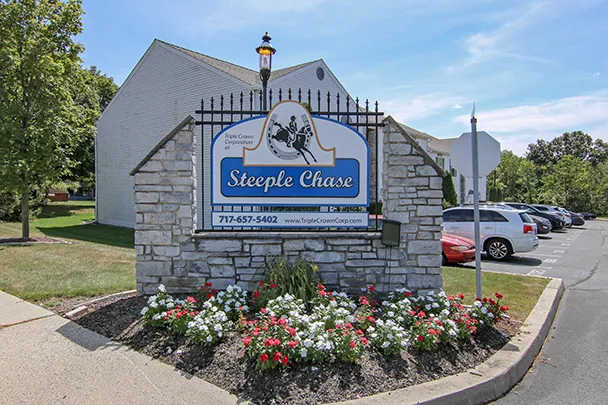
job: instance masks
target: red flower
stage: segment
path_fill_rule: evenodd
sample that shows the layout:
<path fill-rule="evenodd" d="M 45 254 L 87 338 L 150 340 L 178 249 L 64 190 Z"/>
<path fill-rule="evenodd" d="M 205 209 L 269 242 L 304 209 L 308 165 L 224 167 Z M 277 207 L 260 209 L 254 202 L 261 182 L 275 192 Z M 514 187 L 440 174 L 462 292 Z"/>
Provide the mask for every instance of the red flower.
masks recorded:
<path fill-rule="evenodd" d="M 503 306 L 499 309 L 503 312 L 505 312 L 509 310 L 509 307 L 507 306 Z"/>
<path fill-rule="evenodd" d="M 272 346 L 273 344 L 274 339 L 273 338 L 269 338 L 264 342 L 264 346 L 267 347 Z"/>
<path fill-rule="evenodd" d="M 327 293 L 323 290 L 320 290 L 319 293 L 320 296 L 325 296 L 326 294 Z"/>
<path fill-rule="evenodd" d="M 496 291 L 495 295 L 497 299 L 502 299 L 503 297 L 503 295 L 497 292 Z"/>
<path fill-rule="evenodd" d="M 418 317 L 422 318 L 426 317 L 426 315 L 424 311 L 419 311 L 417 315 Z"/>
<path fill-rule="evenodd" d="M 483 298 L 483 301 L 482 299 L 483 303 L 487 303 L 488 301 L 488 299 L 487 298 Z"/>
<path fill-rule="evenodd" d="M 436 330 L 437 335 L 442 335 L 442 331 L 439 329 Z"/>
<path fill-rule="evenodd" d="M 258 298 L 260 296 L 260 292 L 257 290 L 255 291 L 254 292 L 252 296 L 254 297 L 252 298 Z"/>
<path fill-rule="evenodd" d="M 418 341 L 423 341 L 424 340 L 424 336 L 419 335 L 417 338 Z"/>
<path fill-rule="evenodd" d="M 264 282 L 262 281 L 260 281 L 259 284 L 260 287 L 263 287 L 264 286 Z"/>
<path fill-rule="evenodd" d="M 270 286 L 270 288 L 275 289 L 279 287 L 275 284 L 271 283 Z"/>
<path fill-rule="evenodd" d="M 361 300 L 361 304 L 364 305 L 369 305 L 369 301 L 365 298 L 367 297 L 362 297 Z"/>
<path fill-rule="evenodd" d="M 348 321 L 345 325 L 346 328 L 352 329 L 353 327 L 353 325 L 349 322 Z"/>
<path fill-rule="evenodd" d="M 362 337 L 361 340 L 361 342 L 365 345 L 369 344 L 369 342 L 367 338 L 366 337 Z"/>
<path fill-rule="evenodd" d="M 242 340 L 245 347 L 249 347 L 248 346 L 251 342 L 251 337 L 247 336 L 248 337 L 244 337 Z"/>
<path fill-rule="evenodd" d="M 281 326 L 285 326 L 287 324 L 287 320 L 284 318 L 280 318 L 278 321 L 278 325 Z"/>
<path fill-rule="evenodd" d="M 298 342 L 291 340 L 292 341 L 288 341 L 290 342 L 288 343 L 291 349 L 294 349 L 295 347 L 298 343 Z"/>
<path fill-rule="evenodd" d="M 280 345 L 281 344 L 281 340 L 277 338 L 275 340 L 274 338 L 273 344 L 275 347 Z"/>
<path fill-rule="evenodd" d="M 286 329 L 289 333 L 292 336 L 296 336 L 296 329 L 294 328 L 286 328 Z"/>
<path fill-rule="evenodd" d="M 497 303 L 491 298 L 490 297 L 489 302 L 491 305 L 495 305 Z"/>
<path fill-rule="evenodd" d="M 189 302 L 194 303 L 198 301 L 194 298 L 195 297 L 189 296 L 185 299 Z"/>
<path fill-rule="evenodd" d="M 482 299 L 478 297 L 474 300 L 478 301 L 482 301 Z"/>
<path fill-rule="evenodd" d="M 261 310 L 260 311 L 265 314 L 267 311 L 267 309 L 265 308 L 261 308 Z"/>
<path fill-rule="evenodd" d="M 436 331 L 434 329 L 430 329 L 429 328 L 428 333 L 432 335 L 436 335 Z"/>
<path fill-rule="evenodd" d="M 269 358 L 269 356 L 265 353 L 264 353 L 260 356 L 259 360 L 262 362 L 267 362 Z"/>
<path fill-rule="evenodd" d="M 281 360 L 282 356 L 283 355 L 279 352 L 275 352 L 274 356 L 273 354 L 273 359 L 275 362 L 279 362 Z"/>
<path fill-rule="evenodd" d="M 324 285 L 320 284 L 318 284 L 317 287 L 319 290 L 325 290 L 326 288 Z"/>
<path fill-rule="evenodd" d="M 355 348 L 356 347 L 356 343 L 353 341 L 352 340 L 349 344 L 349 345 L 351 348 Z"/>
<path fill-rule="evenodd" d="M 368 315 L 367 317 L 366 315 L 366 320 L 373 323 L 376 323 L 375 317 L 374 319 L 373 317 Z"/>
<path fill-rule="evenodd" d="M 209 281 L 205 283 L 206 288 L 207 287 L 211 287 L 212 286 L 212 282 L 209 282 Z"/>
<path fill-rule="evenodd" d="M 331 333 L 335 330 L 332 328 L 330 328 L 327 330 L 329 334 L 330 333 Z"/>
<path fill-rule="evenodd" d="M 464 294 L 460 293 L 459 295 L 458 293 L 458 298 L 460 299 L 464 299 L 465 295 L 464 297 Z"/>
<path fill-rule="evenodd" d="M 358 335 L 362 335 L 365 333 L 360 329 L 359 329 L 354 332 Z"/>
<path fill-rule="evenodd" d="M 281 361 L 283 365 L 287 365 L 289 360 L 288 356 L 286 355 L 284 355 Z"/>
<path fill-rule="evenodd" d="M 244 310 L 243 309 L 243 306 L 239 306 L 238 309 L 240 311 Z"/>
<path fill-rule="evenodd" d="M 405 291 L 404 294 L 405 295 L 408 297 L 411 297 L 412 295 L 412 293 L 408 291 Z"/>
<path fill-rule="evenodd" d="M 368 290 L 371 292 L 374 292 L 375 290 L 375 288 L 373 284 L 371 284 L 368 286 Z"/>

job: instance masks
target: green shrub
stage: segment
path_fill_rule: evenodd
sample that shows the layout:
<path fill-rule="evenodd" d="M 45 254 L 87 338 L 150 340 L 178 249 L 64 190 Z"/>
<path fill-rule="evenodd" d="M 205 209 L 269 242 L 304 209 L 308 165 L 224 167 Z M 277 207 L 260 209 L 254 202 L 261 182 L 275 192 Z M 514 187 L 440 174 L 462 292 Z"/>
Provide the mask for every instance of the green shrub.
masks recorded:
<path fill-rule="evenodd" d="M 443 187 L 443 197 L 445 201 L 453 207 L 458 205 L 458 197 L 453 182 L 451 173 L 448 172 L 443 178 L 442 189 Z"/>
<path fill-rule="evenodd" d="M 292 295 L 295 299 L 301 299 L 305 304 L 309 305 L 317 293 L 317 285 L 321 283 L 320 274 L 316 265 L 300 258 L 292 262 L 287 257 L 281 256 L 268 256 L 264 264 L 255 274 L 261 274 L 261 280 L 253 294 L 255 304 L 257 308 L 265 307 L 269 301 L 283 295 L 288 294 Z"/>

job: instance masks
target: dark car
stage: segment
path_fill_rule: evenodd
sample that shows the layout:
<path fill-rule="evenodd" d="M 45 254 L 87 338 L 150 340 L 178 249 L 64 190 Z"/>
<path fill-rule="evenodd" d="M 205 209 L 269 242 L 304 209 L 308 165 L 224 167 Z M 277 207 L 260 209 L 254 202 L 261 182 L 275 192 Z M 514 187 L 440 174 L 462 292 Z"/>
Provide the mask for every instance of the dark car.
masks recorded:
<path fill-rule="evenodd" d="M 582 215 L 585 220 L 593 220 L 597 218 L 597 216 L 596 215 L 592 213 L 583 212 L 578 214 Z"/>
<path fill-rule="evenodd" d="M 525 211 L 529 214 L 535 215 L 550 220 L 552 227 L 552 231 L 558 230 L 564 228 L 566 224 L 560 217 L 547 211 L 541 211 L 528 204 L 512 202 L 503 203 L 514 208 Z"/>
<path fill-rule="evenodd" d="M 530 214 L 529 213 L 530 218 L 532 218 L 537 225 L 538 234 L 548 234 L 552 230 L 552 226 L 550 221 L 547 219 L 536 215 Z"/>
<path fill-rule="evenodd" d="M 572 221 L 572 225 L 577 226 L 581 226 L 585 224 L 585 220 L 583 215 L 578 213 L 575 213 L 571 211 L 567 211 L 570 213 Z"/>

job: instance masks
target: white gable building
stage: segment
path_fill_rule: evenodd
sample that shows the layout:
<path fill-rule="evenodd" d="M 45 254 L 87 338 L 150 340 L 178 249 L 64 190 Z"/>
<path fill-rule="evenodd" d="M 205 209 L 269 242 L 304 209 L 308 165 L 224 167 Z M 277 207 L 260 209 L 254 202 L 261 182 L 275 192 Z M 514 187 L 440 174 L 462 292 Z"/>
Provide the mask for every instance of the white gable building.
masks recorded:
<path fill-rule="evenodd" d="M 98 121 L 96 144 L 96 218 L 99 223 L 133 228 L 135 221 L 135 209 L 133 193 L 133 178 L 128 174 L 146 155 L 152 148 L 189 114 L 194 116 L 195 110 L 200 109 L 201 99 L 219 98 L 234 93 L 235 97 L 243 92 L 245 96 L 245 108 L 250 108 L 249 97 L 250 90 L 255 92 L 253 108 L 259 109 L 259 94 L 261 87 L 259 72 L 214 58 L 155 39 L 151 45 L 125 81 Z M 348 94 L 322 59 L 272 71 L 268 87 L 276 93 L 280 88 L 285 92 L 291 88 L 296 98 L 297 90 L 317 92 L 339 94 L 343 101 Z M 201 165 L 201 142 L 198 138 L 197 166 Z M 200 126 L 195 135 L 200 138 Z M 201 167 L 196 167 L 197 172 L 202 173 Z"/>
<path fill-rule="evenodd" d="M 473 178 L 465 178 L 458 174 L 457 170 L 453 168 L 451 164 L 450 151 L 451 145 L 459 138 L 448 138 L 440 139 L 400 123 L 400 126 L 430 155 L 445 173 L 451 172 L 459 203 L 473 203 Z M 486 201 L 486 177 L 481 177 L 479 183 L 480 201 Z"/>

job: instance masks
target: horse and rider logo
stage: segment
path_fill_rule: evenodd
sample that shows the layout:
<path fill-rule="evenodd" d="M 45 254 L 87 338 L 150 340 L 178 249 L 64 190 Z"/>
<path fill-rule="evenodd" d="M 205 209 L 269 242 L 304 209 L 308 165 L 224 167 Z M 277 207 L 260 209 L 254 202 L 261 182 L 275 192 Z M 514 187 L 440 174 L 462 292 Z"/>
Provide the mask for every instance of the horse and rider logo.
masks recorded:
<path fill-rule="evenodd" d="M 308 148 L 314 135 L 307 114 L 303 114 L 301 117 L 302 124 L 299 125 L 295 115 L 291 115 L 289 123 L 284 125 L 277 121 L 277 115 L 273 114 L 270 119 L 270 125 L 268 126 L 267 141 L 268 146 L 272 153 L 281 159 L 288 160 L 293 160 L 301 157 L 305 160 L 306 164 L 310 165 L 309 157 L 316 164 L 317 160 L 314 155 Z"/>

